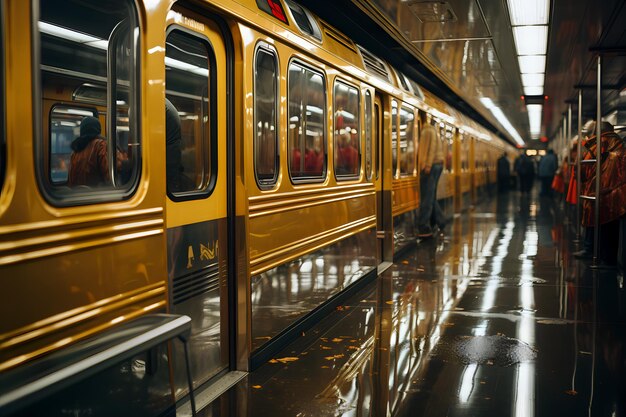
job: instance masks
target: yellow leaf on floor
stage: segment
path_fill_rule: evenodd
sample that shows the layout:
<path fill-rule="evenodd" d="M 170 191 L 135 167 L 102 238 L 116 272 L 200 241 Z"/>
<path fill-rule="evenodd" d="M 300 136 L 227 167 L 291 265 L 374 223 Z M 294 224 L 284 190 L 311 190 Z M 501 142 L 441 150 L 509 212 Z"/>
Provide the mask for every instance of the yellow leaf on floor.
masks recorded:
<path fill-rule="evenodd" d="M 328 356 L 324 358 L 327 360 L 331 360 L 338 359 L 344 357 L 344 354 L 336 354 L 338 355 Z"/>
<path fill-rule="evenodd" d="M 299 360 L 299 358 L 297 357 L 285 357 L 283 358 L 277 358 L 276 360 L 282 363 L 294 362 L 295 361 Z"/>

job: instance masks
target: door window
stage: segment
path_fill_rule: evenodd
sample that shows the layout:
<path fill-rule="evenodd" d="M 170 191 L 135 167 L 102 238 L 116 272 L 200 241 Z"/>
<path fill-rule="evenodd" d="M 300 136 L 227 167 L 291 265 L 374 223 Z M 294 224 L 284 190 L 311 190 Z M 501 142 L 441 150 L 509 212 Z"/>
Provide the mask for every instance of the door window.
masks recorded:
<path fill-rule="evenodd" d="M 215 154 L 216 150 L 215 99 L 215 78 L 214 74 L 215 58 L 209 42 L 203 38 L 175 29 L 168 34 L 166 41 L 166 100 L 165 104 L 166 126 L 166 173 L 168 194 L 172 199 L 179 200 L 202 198 L 209 194 L 215 181 L 216 165 Z"/>
<path fill-rule="evenodd" d="M 45 196 L 57 205 L 76 205 L 123 199 L 131 195 L 138 182 L 141 169 L 141 138 L 139 128 L 139 29 L 135 2 L 128 0 L 113 0 L 107 4 L 105 13 L 100 4 L 72 0 L 47 0 L 38 4 L 40 19 L 37 23 L 40 50 L 38 57 L 41 84 L 34 86 L 40 100 L 36 106 L 40 129 L 35 147 L 38 155 L 38 178 Z M 86 111 L 83 107 L 86 103 L 91 107 Z M 59 13 L 69 9 L 73 13 Z"/>

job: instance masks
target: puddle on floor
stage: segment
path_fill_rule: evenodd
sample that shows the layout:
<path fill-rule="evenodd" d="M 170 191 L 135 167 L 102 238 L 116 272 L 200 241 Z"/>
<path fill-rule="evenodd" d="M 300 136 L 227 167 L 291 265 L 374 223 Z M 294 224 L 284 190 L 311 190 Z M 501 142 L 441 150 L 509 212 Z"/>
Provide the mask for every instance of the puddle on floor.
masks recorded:
<path fill-rule="evenodd" d="M 459 336 L 447 338 L 442 338 L 432 353 L 433 357 L 438 358 L 450 362 L 459 362 L 465 365 L 474 364 L 481 364 L 494 365 L 506 367 L 522 362 L 534 360 L 537 355 L 537 350 L 526 343 L 514 338 L 510 338 L 503 335 L 493 335 L 489 336 Z"/>

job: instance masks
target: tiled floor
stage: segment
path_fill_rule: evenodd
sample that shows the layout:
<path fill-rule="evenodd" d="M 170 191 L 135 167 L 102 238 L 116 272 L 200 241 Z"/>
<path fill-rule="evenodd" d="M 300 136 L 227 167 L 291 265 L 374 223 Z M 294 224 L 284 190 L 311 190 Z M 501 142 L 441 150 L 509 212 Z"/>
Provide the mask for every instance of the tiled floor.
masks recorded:
<path fill-rule="evenodd" d="M 626 415 L 626 294 L 621 273 L 614 271 L 592 271 L 586 263 L 572 258 L 571 232 L 560 204 L 513 192 L 457 217 L 445 236 L 421 242 L 375 281 L 266 364 L 249 375 L 199 414 L 206 416 L 618 416 Z"/>

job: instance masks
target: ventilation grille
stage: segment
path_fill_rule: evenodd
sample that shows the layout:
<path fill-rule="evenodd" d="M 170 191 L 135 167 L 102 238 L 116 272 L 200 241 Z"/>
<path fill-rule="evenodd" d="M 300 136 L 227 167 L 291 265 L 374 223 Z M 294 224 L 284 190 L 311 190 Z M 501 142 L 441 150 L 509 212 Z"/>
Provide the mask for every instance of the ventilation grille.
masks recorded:
<path fill-rule="evenodd" d="M 173 279 L 172 292 L 172 304 L 175 305 L 207 292 L 214 290 L 219 289 L 219 267 L 217 263 L 214 264 L 195 272 L 177 277 Z"/>
<path fill-rule="evenodd" d="M 336 31 L 332 28 L 325 25 L 323 25 L 324 33 L 330 38 L 347 48 L 354 53 L 358 53 L 356 48 L 353 42 L 349 38 L 342 34 Z"/>
<path fill-rule="evenodd" d="M 384 62 L 363 48 L 358 45 L 358 49 L 359 49 L 363 58 L 365 68 L 372 74 L 382 78 L 389 82 L 391 82 L 389 71 L 387 67 Z"/>

